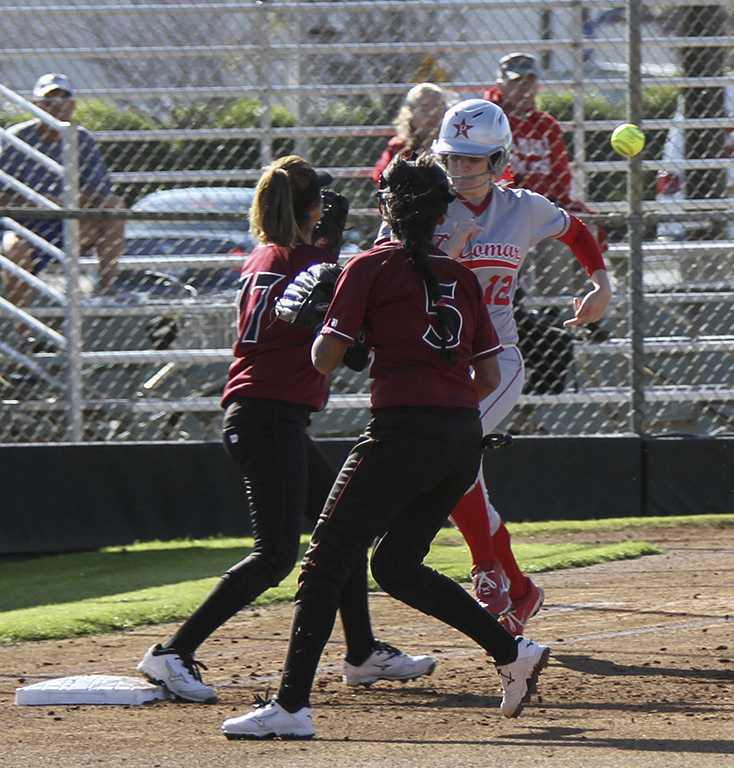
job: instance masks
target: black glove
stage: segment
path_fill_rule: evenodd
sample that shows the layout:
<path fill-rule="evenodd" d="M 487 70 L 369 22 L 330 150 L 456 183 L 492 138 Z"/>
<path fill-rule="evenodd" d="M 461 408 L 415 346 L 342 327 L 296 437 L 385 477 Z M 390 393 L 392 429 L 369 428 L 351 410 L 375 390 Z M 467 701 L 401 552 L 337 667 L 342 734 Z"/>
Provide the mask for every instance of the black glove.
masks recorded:
<path fill-rule="evenodd" d="M 355 372 L 360 372 L 366 368 L 369 362 L 369 348 L 366 344 L 364 331 L 360 331 L 354 344 L 347 349 L 342 360 L 343 364 Z"/>
<path fill-rule="evenodd" d="M 342 268 L 338 265 L 328 263 L 314 264 L 306 270 L 298 274 L 293 282 L 286 289 L 275 305 L 275 312 L 278 318 L 290 324 L 313 329 L 323 322 L 324 316 L 333 296 L 335 284 Z"/>
<path fill-rule="evenodd" d="M 347 198 L 331 190 L 325 189 L 321 191 L 322 203 L 322 215 L 313 230 L 312 239 L 313 244 L 326 250 L 332 258 L 338 257 L 343 241 L 343 234 L 349 210 L 349 202 Z"/>

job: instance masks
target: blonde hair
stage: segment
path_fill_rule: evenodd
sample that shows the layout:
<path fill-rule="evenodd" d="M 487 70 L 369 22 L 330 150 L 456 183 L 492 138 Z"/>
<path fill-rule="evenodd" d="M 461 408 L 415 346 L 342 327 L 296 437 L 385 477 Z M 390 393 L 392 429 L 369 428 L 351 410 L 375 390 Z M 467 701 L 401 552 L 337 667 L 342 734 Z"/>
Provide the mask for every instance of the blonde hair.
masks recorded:
<path fill-rule="evenodd" d="M 402 106 L 394 122 L 397 137 L 403 140 L 408 150 L 426 149 L 428 144 L 433 137 L 432 135 L 418 135 L 413 119 L 417 108 L 427 95 L 435 97 L 441 104 L 443 113 L 447 109 L 449 99 L 446 91 L 434 83 L 426 82 L 418 84 L 409 90 Z"/>
<path fill-rule="evenodd" d="M 309 212 L 319 201 L 320 195 L 317 177 L 311 165 L 302 157 L 295 155 L 289 155 L 275 161 L 266 167 L 256 186 L 253 202 L 250 209 L 250 231 L 259 243 L 272 243 L 287 247 L 293 247 L 299 238 L 305 239 L 304 227 L 307 222 Z"/>

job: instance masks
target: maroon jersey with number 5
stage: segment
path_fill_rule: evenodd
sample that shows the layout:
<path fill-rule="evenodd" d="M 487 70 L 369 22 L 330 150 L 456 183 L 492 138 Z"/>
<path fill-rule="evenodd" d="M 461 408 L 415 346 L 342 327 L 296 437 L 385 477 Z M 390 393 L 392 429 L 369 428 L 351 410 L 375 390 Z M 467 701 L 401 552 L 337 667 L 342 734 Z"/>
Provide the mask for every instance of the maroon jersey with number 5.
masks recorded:
<path fill-rule="evenodd" d="M 241 271 L 241 288 L 238 298 L 238 335 L 234 347 L 234 360 L 230 367 L 222 398 L 223 408 L 233 398 L 257 398 L 277 400 L 306 405 L 315 410 L 323 408 L 328 394 L 328 379 L 312 366 L 311 353 L 312 330 L 291 325 L 277 318 L 274 311 L 274 304 L 298 274 L 314 264 L 334 261 L 323 249 L 307 245 L 300 245 L 290 248 L 269 244 L 256 247 L 246 260 Z"/>
<path fill-rule="evenodd" d="M 497 354 L 502 348 L 485 307 L 478 282 L 470 270 L 437 250 L 429 256 L 431 268 L 439 283 L 450 336 L 446 346 L 454 354 L 451 361 L 442 354 L 435 307 L 429 296 L 425 283 L 400 243 L 387 241 L 353 258 L 340 275 L 321 333 L 334 334 L 346 340 L 354 340 L 362 329 L 366 333 L 366 343 L 374 350 L 374 360 L 370 370 L 373 408 L 403 406 L 477 407 L 476 391 L 470 377 L 470 368 L 472 361 Z"/>

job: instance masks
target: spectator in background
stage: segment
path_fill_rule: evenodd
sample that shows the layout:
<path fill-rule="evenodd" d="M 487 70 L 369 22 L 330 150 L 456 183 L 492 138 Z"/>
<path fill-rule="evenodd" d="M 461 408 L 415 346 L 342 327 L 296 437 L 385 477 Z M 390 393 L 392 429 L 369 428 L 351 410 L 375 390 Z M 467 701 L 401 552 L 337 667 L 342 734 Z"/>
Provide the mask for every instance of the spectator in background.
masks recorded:
<path fill-rule="evenodd" d="M 432 83 L 425 82 L 416 85 L 409 90 L 394 122 L 396 129 L 396 135 L 390 139 L 385 149 L 373 169 L 372 178 L 375 183 L 379 183 L 381 175 L 395 156 L 402 153 L 409 157 L 430 150 L 430 146 L 438 131 L 443 116 L 451 101 L 449 92 Z"/>
<path fill-rule="evenodd" d="M 432 83 L 425 82 L 417 85 L 409 90 L 394 123 L 396 127 L 396 135 L 390 139 L 385 149 L 374 167 L 372 174 L 373 181 L 379 185 L 381 175 L 395 155 L 401 154 L 407 159 L 414 159 L 423 152 L 430 152 L 431 143 L 437 136 L 445 110 L 458 100 L 455 94 Z M 500 181 L 504 183 L 511 183 L 513 179 L 511 170 L 508 166 Z"/>
<path fill-rule="evenodd" d="M 486 89 L 483 97 L 501 107 L 509 119 L 513 140 L 513 150 L 510 167 L 514 185 L 543 195 L 571 213 L 589 213 L 593 212 L 581 201 L 572 199 L 572 176 L 569 158 L 562 129 L 557 119 L 552 115 L 537 108 L 536 101 L 540 86 L 541 70 L 538 60 L 534 55 L 522 52 L 513 52 L 500 59 L 495 85 Z M 540 280 L 553 291 L 557 291 L 557 285 L 566 283 L 573 285 L 583 283 L 584 275 L 576 269 L 576 277 L 558 274 L 556 281 Z M 567 269 L 568 264 L 565 254 L 558 254 L 556 243 L 541 245 L 542 260 L 553 261 L 554 254 L 562 257 Z M 596 238 L 602 253 L 607 251 L 606 231 L 599 224 L 596 228 Z M 597 323 L 590 323 L 591 339 L 601 341 L 608 337 L 608 333 L 602 330 Z"/>
<path fill-rule="evenodd" d="M 501 59 L 498 72 L 496 85 L 485 90 L 484 98 L 495 103 L 502 108 L 509 120 L 513 138 L 512 170 L 516 186 L 526 188 L 548 197 L 566 209 L 572 206 L 571 193 L 572 174 L 562 131 L 558 121 L 551 114 L 536 109 L 536 99 L 540 82 L 540 67 L 535 56 L 523 53 L 511 53 Z"/>
<path fill-rule="evenodd" d="M 89 131 L 79 127 L 79 174 L 80 206 L 95 208 L 121 208 L 125 205 L 112 192 L 110 176 L 97 144 Z M 82 251 L 95 249 L 99 263 L 98 293 L 109 290 L 116 275 L 123 246 L 124 220 L 81 220 L 80 225 L 80 246 Z M 62 205 L 63 179 L 5 140 L 0 143 L 0 169 L 50 200 Z M 48 73 L 39 78 L 33 89 L 33 102 L 58 120 L 71 121 L 75 108 L 75 90 L 66 74 Z M 62 163 L 62 135 L 36 118 L 10 126 L 8 133 L 57 162 Z M 5 231 L 2 240 L 3 254 L 16 264 L 34 274 L 41 272 L 54 257 L 35 247 L 12 231 Z M 62 219 L 29 219 L 18 222 L 58 248 L 64 248 Z M 26 283 L 5 272 L 5 298 L 19 306 L 27 305 L 30 289 Z M 30 204 L 28 199 L 5 185 L 0 191 L 0 204 L 6 206 L 22 206 Z"/>

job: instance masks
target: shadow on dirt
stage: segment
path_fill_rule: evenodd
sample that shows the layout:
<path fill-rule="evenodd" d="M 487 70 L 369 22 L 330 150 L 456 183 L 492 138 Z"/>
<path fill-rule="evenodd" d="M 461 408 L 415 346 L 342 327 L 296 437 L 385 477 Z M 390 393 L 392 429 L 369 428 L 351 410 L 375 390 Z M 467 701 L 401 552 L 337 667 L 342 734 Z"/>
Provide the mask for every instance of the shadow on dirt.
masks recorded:
<path fill-rule="evenodd" d="M 695 679 L 734 682 L 734 670 L 725 669 L 670 668 L 651 663 L 651 666 L 619 664 L 610 660 L 600 659 L 584 655 L 559 654 L 555 653 L 553 657 L 557 663 L 569 669 L 589 675 L 620 677 L 618 676 L 666 677 L 674 677 L 684 679 Z"/>
<path fill-rule="evenodd" d="M 620 738 L 602 738 L 594 736 L 586 736 L 587 729 L 557 727 L 550 726 L 546 727 L 531 727 L 530 732 L 515 735 L 509 738 L 503 737 L 492 742 L 499 745 L 554 746 L 576 748 L 580 747 L 605 749 L 628 750 L 638 752 L 668 752 L 672 754 L 699 753 L 730 754 L 734 753 L 734 741 L 718 739 L 688 739 Z"/>

